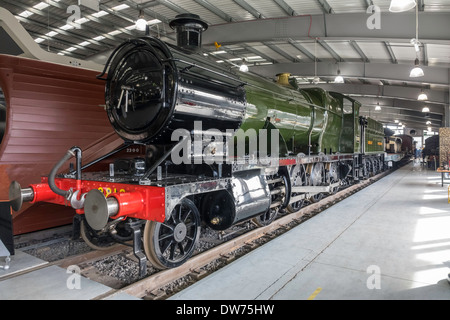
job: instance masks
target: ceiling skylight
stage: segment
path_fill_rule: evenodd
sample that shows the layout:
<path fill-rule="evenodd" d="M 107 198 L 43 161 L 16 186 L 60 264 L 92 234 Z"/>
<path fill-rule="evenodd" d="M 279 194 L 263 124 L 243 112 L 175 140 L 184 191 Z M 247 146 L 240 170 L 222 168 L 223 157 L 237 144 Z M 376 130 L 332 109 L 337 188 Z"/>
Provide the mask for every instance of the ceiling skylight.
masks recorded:
<path fill-rule="evenodd" d="M 114 30 L 114 31 L 108 33 L 108 34 L 113 36 L 116 35 L 120 34 L 122 32 L 118 30 Z"/>
<path fill-rule="evenodd" d="M 24 11 L 19 14 L 19 16 L 26 18 L 32 15 L 33 15 L 33 13 L 27 10 Z"/>
<path fill-rule="evenodd" d="M 105 39 L 105 37 L 101 35 L 99 36 L 98 36 L 94 38 L 93 39 L 93 40 L 98 41 Z"/>
<path fill-rule="evenodd" d="M 40 10 L 47 8 L 50 5 L 44 2 L 41 2 L 33 6 L 33 8 Z"/>
<path fill-rule="evenodd" d="M 52 37 L 58 34 L 58 32 L 52 31 L 49 32 L 45 34 L 45 35 L 49 37 Z"/>
<path fill-rule="evenodd" d="M 116 6 L 112 8 L 112 10 L 119 11 L 130 7 L 126 4 L 122 4 L 117 6 Z"/>
<path fill-rule="evenodd" d="M 92 16 L 93 16 L 97 18 L 104 16 L 108 14 L 108 12 L 102 10 L 100 11 L 92 14 Z"/>
<path fill-rule="evenodd" d="M 75 28 L 71 25 L 68 24 L 64 25 L 60 27 L 59 28 L 63 30 L 69 30 Z"/>

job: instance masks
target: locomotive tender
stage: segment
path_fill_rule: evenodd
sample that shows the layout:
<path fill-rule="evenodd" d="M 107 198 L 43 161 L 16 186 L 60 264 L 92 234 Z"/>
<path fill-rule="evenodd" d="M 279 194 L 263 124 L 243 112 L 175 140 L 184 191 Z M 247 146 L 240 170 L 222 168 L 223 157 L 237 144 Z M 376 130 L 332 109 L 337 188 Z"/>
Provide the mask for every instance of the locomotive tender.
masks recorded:
<path fill-rule="evenodd" d="M 72 206 L 78 214 L 74 225 L 79 225 L 82 237 L 92 246 L 99 248 L 118 242 L 133 240 L 135 254 L 140 260 L 141 275 L 145 274 L 146 258 L 159 269 L 178 267 L 192 255 L 203 223 L 215 230 L 224 230 L 240 222 L 252 219 L 259 226 L 270 224 L 280 211 L 297 212 L 307 200 L 314 202 L 346 185 L 365 178 L 384 169 L 384 134 L 382 125 L 374 120 L 359 116 L 360 102 L 338 93 L 325 91 L 319 88 L 301 89 L 290 83 L 287 75 L 280 75 L 278 84 L 248 73 L 233 72 L 197 54 L 202 32 L 208 25 L 194 15 L 178 15 L 170 26 L 177 28 L 178 46 L 173 46 L 150 36 L 125 41 L 112 53 L 101 76 L 106 82 L 106 112 L 116 132 L 126 143 L 116 151 L 139 146 L 146 149 L 142 158 L 110 160 L 114 152 L 82 167 L 82 150 L 72 147 L 40 183 L 22 189 L 18 181 L 10 185 L 10 201 L 14 210 L 19 210 L 23 202 L 47 202 Z M 59 168 L 72 157 L 76 157 L 76 168 L 58 176 Z"/>

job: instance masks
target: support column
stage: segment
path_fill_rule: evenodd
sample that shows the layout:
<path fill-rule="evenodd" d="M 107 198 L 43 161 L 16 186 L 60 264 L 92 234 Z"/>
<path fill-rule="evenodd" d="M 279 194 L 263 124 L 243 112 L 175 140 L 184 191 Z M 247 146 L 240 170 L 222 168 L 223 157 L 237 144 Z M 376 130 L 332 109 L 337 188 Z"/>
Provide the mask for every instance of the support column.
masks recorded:
<path fill-rule="evenodd" d="M 446 104 L 445 109 L 445 125 L 446 127 L 450 127 L 450 68 L 448 68 L 448 92 Z"/>

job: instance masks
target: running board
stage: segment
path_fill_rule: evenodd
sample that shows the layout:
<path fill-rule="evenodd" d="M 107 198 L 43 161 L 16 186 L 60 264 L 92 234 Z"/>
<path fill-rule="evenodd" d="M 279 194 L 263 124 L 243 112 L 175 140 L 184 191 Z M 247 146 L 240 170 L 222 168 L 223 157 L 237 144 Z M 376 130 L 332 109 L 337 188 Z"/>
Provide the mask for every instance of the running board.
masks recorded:
<path fill-rule="evenodd" d="M 312 195 L 306 195 L 306 192 L 307 193 L 311 194 L 324 193 L 329 193 L 335 188 L 340 187 L 340 181 L 335 183 L 327 186 L 293 186 L 291 192 L 294 193 L 305 193 L 305 194 L 299 195 L 292 198 L 291 197 L 291 202 L 293 202 L 297 201 Z"/>
<path fill-rule="evenodd" d="M 322 193 L 320 192 L 326 193 L 330 193 L 332 189 L 340 186 L 340 182 L 339 182 L 326 186 L 293 186 L 291 192 L 294 193 Z"/>

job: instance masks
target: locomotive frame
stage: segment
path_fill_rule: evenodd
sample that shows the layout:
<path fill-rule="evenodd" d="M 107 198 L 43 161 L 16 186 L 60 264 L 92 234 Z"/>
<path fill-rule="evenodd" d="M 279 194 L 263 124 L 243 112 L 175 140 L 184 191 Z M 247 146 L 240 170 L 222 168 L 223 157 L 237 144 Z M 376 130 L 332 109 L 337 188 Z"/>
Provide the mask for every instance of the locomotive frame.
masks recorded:
<path fill-rule="evenodd" d="M 43 201 L 63 205 L 71 205 L 76 211 L 74 227 L 78 227 L 84 240 L 92 247 L 98 249 L 106 248 L 113 242 L 123 243 L 129 240 L 133 240 L 134 253 L 140 262 L 140 275 L 145 276 L 147 258 L 157 268 L 163 269 L 175 267 L 185 262 L 193 252 L 200 233 L 200 225 L 204 223 L 215 230 L 224 230 L 233 225 L 252 219 L 256 224 L 261 226 L 270 224 L 276 217 L 279 211 L 297 212 L 306 201 L 317 202 L 325 195 L 335 193 L 340 187 L 368 177 L 384 169 L 384 165 L 374 166 L 374 162 L 384 163 L 384 153 L 365 154 L 299 155 L 279 159 L 276 166 L 266 163 L 240 163 L 236 160 L 229 164 L 223 164 L 216 177 L 201 177 L 190 175 L 166 176 L 162 174 L 163 166 L 159 165 L 151 178 L 138 179 L 133 185 L 105 172 L 101 177 L 98 173 L 84 173 L 82 179 L 76 179 L 81 172 L 81 168 L 55 179 L 55 184 L 63 190 L 76 190 L 70 196 L 66 197 L 56 194 L 50 189 L 47 177 L 43 177 L 41 183 L 22 189 L 17 182 L 11 183 L 10 196 L 13 209 L 18 210 L 23 201 L 34 203 Z M 259 191 L 265 190 L 257 205 L 267 210 L 263 212 L 254 211 L 233 218 L 227 217 L 226 225 L 219 225 L 217 212 L 206 214 L 204 210 L 204 199 L 218 201 L 223 200 L 223 192 L 231 192 L 236 182 L 246 183 L 255 178 L 260 181 Z M 159 249 L 155 244 L 160 238 L 169 234 L 160 227 L 172 220 L 177 211 L 194 210 L 197 219 L 189 234 L 188 223 L 174 222 L 168 227 L 173 229 L 172 239 L 176 246 L 187 246 L 188 250 L 184 249 L 171 253 L 169 247 Z M 316 167 L 322 167 L 324 177 L 329 174 L 331 165 L 337 165 L 339 173 L 346 172 L 346 177 L 340 176 L 337 181 L 325 181 L 315 186 L 308 182 Z M 300 168 L 302 176 L 300 186 L 294 182 L 297 176 L 288 173 L 294 173 L 296 168 Z M 256 201 L 251 196 L 242 203 L 247 204 Z M 81 164 L 81 154 L 76 147 L 75 154 Z M 164 255 L 169 255 L 169 259 L 160 262 Z M 234 205 L 228 200 L 227 206 Z M 227 214 L 231 211 L 222 208 Z M 213 199 L 206 198 L 212 195 Z"/>

